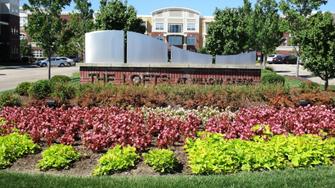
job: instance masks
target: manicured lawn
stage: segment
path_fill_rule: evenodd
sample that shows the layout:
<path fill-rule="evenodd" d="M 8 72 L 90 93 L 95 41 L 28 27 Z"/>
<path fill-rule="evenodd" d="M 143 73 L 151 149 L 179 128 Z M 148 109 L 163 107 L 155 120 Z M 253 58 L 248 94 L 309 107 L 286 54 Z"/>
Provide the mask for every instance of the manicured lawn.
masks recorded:
<path fill-rule="evenodd" d="M 184 188 L 193 187 L 253 187 L 257 188 L 264 187 L 302 187 L 306 188 L 311 187 L 334 187 L 335 183 L 335 167 L 319 167 L 321 168 L 309 169 L 293 169 L 281 171 L 246 173 L 240 173 L 235 175 L 217 176 L 154 176 L 150 177 L 132 176 L 122 177 L 118 176 L 106 177 L 64 177 L 60 176 L 38 175 L 23 174 L 11 173 L 0 171 L 0 183 L 1 187 L 15 188 L 32 187 L 37 188 L 41 187 L 56 188 L 62 187 L 66 188 L 101 187 L 141 187 L 145 188 L 174 187 L 180 187 Z"/>

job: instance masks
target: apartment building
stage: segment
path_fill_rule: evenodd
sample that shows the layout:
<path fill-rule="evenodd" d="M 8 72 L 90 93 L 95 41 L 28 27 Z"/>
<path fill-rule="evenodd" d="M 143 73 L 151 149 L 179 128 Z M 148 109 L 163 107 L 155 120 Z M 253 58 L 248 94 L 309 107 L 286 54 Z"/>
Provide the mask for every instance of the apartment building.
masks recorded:
<path fill-rule="evenodd" d="M 214 20 L 214 17 L 210 16 L 203 16 L 197 11 L 189 8 L 175 7 L 168 7 L 153 11 L 151 15 L 143 16 L 139 16 L 145 23 L 147 29 L 146 34 L 166 42 L 172 45 L 185 49 L 192 51 L 196 51 L 203 47 L 206 41 L 206 37 L 208 28 L 208 24 Z"/>
<path fill-rule="evenodd" d="M 20 48 L 19 50 L 20 42 L 20 31 L 19 4 L 19 0 L 1 0 L 0 3 L 0 63 L 18 62 L 20 59 Z"/>

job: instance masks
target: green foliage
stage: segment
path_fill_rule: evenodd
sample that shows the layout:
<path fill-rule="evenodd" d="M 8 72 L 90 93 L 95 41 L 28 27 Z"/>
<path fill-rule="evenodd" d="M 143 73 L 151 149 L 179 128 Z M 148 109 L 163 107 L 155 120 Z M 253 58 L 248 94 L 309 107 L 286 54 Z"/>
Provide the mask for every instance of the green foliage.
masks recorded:
<path fill-rule="evenodd" d="M 136 152 L 136 148 L 130 146 L 124 147 L 120 147 L 122 146 L 118 145 L 111 149 L 99 159 L 99 163 L 95 170 L 94 169 L 93 175 L 96 176 L 107 175 L 115 172 L 127 170 L 130 168 L 134 167 L 136 162 L 140 157 L 139 156 Z"/>
<path fill-rule="evenodd" d="M 325 90 L 329 89 L 328 88 L 328 83 L 330 79 L 335 78 L 335 23 L 331 13 L 318 13 L 309 17 L 307 20 L 307 29 L 304 30 L 301 35 L 302 44 L 301 47 L 302 54 L 302 58 L 304 62 L 304 67 L 325 81 Z"/>
<path fill-rule="evenodd" d="M 32 139 L 31 139 L 26 135 L 21 135 L 17 133 L 12 133 L 12 134 L 4 136 L 0 136 L 0 169 L 5 168 L 9 166 L 15 161 L 19 158 L 24 156 L 25 155 L 33 153 L 38 149 L 37 145 L 33 143 Z"/>
<path fill-rule="evenodd" d="M 52 92 L 52 86 L 50 82 L 51 81 L 45 80 L 41 80 L 32 84 L 32 85 L 29 91 L 29 95 L 37 99 L 43 99 L 49 96 Z"/>
<path fill-rule="evenodd" d="M 60 144 L 56 144 L 49 147 L 49 148 L 42 152 L 42 158 L 38 163 L 38 167 L 42 170 L 47 170 L 52 168 L 56 169 L 60 169 L 69 168 L 71 164 L 72 163 L 80 158 L 80 154 L 71 146 L 68 146 Z"/>
<path fill-rule="evenodd" d="M 29 0 L 27 4 L 24 5 L 24 9 L 30 11 L 31 13 L 28 18 L 29 23 L 26 28 L 26 30 L 33 41 L 37 42 L 38 46 L 44 49 L 46 55 L 51 56 L 56 51 L 59 45 L 57 44 L 59 41 L 62 28 L 62 22 L 60 16 L 63 8 L 70 4 L 71 0 L 57 0 L 53 1 L 47 0 Z"/>
<path fill-rule="evenodd" d="M 85 33 L 92 31 L 94 29 L 93 14 L 94 12 L 89 1 L 85 0 L 74 0 L 75 6 L 75 10 L 70 15 L 70 20 L 66 24 L 62 31 L 63 33 L 61 37 L 62 42 L 59 51 L 58 49 L 58 54 L 65 56 L 75 55 L 79 54 L 79 55 L 83 56 L 85 45 Z"/>
<path fill-rule="evenodd" d="M 0 118 L 0 127 L 5 124 L 6 124 L 6 120 L 4 118 Z"/>
<path fill-rule="evenodd" d="M 132 31 L 140 33 L 144 33 L 146 28 L 142 25 L 143 21 L 143 20 L 139 18 L 137 18 L 137 14 L 135 9 L 131 6 L 125 5 L 122 1 L 118 0 L 112 0 L 107 2 L 105 1 L 103 2 L 96 19 L 96 25 L 98 29 L 105 30 L 121 30 Z"/>
<path fill-rule="evenodd" d="M 51 83 L 66 83 L 71 81 L 71 78 L 67 76 L 63 75 L 56 75 L 54 76 L 50 79 Z"/>
<path fill-rule="evenodd" d="M 313 11 L 315 11 L 319 10 L 320 6 L 326 4 L 328 0 L 281 0 L 280 3 L 280 9 L 285 17 L 282 21 L 282 29 L 286 32 L 290 33 L 291 37 L 290 38 L 292 45 L 295 45 L 300 47 L 301 43 L 301 35 L 308 25 L 306 24 L 306 20 L 308 16 L 312 14 Z M 297 53 L 300 54 L 299 50 Z"/>
<path fill-rule="evenodd" d="M 57 83 L 53 85 L 53 90 L 52 97 L 53 97 L 57 100 L 62 104 L 66 103 L 69 99 L 73 99 L 75 97 L 76 93 L 76 88 L 73 84 L 67 83 Z"/>
<path fill-rule="evenodd" d="M 247 51 L 250 47 L 248 43 L 249 38 L 249 34 L 247 30 L 247 20 L 248 22 L 247 16 L 243 14 L 243 10 L 241 8 L 237 9 L 233 8 L 227 8 L 223 10 L 216 9 L 214 21 L 209 25 L 208 36 L 206 46 L 207 50 L 213 55 L 217 55 L 228 54 L 226 55 L 236 54 Z"/>
<path fill-rule="evenodd" d="M 238 8 L 226 8 L 222 10 L 217 9 L 215 12 L 215 20 L 209 25 L 208 36 L 206 46 L 207 50 L 213 55 L 232 54 L 236 54 L 248 51 L 255 50 L 259 51 L 266 55 L 274 51 L 277 46 L 281 43 L 282 35 L 280 27 L 280 17 L 278 11 L 278 6 L 275 0 L 261 0 L 257 1 L 253 9 L 249 0 L 244 0 L 243 6 Z"/>
<path fill-rule="evenodd" d="M 20 95 L 23 96 L 28 96 L 28 92 L 32 84 L 33 83 L 27 82 L 23 82 L 21 83 L 16 87 L 15 92 Z"/>
<path fill-rule="evenodd" d="M 145 163 L 154 168 L 154 170 L 160 173 L 170 173 L 174 171 L 178 163 L 173 151 L 165 149 L 155 149 L 151 150 L 147 153 L 143 154 L 144 160 Z"/>
<path fill-rule="evenodd" d="M 285 78 L 283 76 L 276 74 L 267 74 L 263 76 L 262 77 L 262 84 L 276 84 L 285 85 Z"/>
<path fill-rule="evenodd" d="M 289 135 L 288 136 L 280 135 L 272 137 L 266 137 L 269 139 L 264 139 L 259 137 L 255 137 L 254 140 L 250 141 L 235 139 L 228 140 L 223 138 L 224 135 L 208 133 L 201 133 L 200 138 L 193 140 L 188 138 L 185 148 L 188 155 L 188 162 L 194 174 L 217 174 L 234 173 L 240 171 L 247 171 L 266 170 L 292 168 L 303 167 L 312 167 L 322 165 L 332 165 L 332 160 L 335 156 L 335 138 L 329 138 L 324 140 L 320 137 L 312 135 L 293 136 Z"/>
<path fill-rule="evenodd" d="M 21 57 L 31 57 L 32 55 L 32 47 L 28 42 L 26 39 L 22 39 L 21 41 L 20 39 L 20 53 Z"/>
<path fill-rule="evenodd" d="M 19 96 L 13 92 L 11 91 L 7 91 L 0 94 L 0 108 L 7 106 L 20 106 L 21 104 L 21 100 Z"/>
<path fill-rule="evenodd" d="M 256 2 L 252 20 L 253 20 L 253 32 L 255 33 L 253 37 L 255 45 L 255 50 L 262 52 L 266 58 L 268 53 L 269 54 L 275 51 L 276 47 L 280 45 L 282 41 L 283 34 L 280 28 L 280 16 L 278 12 L 278 6 L 275 0 L 260 0 Z"/>

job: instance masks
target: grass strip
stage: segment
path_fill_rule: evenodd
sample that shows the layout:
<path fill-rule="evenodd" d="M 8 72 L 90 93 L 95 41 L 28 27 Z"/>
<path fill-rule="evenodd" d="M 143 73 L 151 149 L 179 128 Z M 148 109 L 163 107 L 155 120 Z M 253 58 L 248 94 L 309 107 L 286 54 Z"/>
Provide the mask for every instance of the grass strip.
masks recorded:
<path fill-rule="evenodd" d="M 120 176 L 98 177 L 72 177 L 44 175 L 39 175 L 15 173 L 0 171 L 0 183 L 1 187 L 16 188 L 28 188 L 32 187 L 37 188 L 41 187 L 56 188 L 62 187 L 67 188 L 114 187 L 129 187 L 158 188 L 162 187 L 166 188 L 173 187 L 189 188 L 194 187 L 235 187 L 253 187 L 257 188 L 266 187 L 302 187 L 306 188 L 313 187 L 333 187 L 335 183 L 335 167 L 318 167 L 320 168 L 306 169 L 290 169 L 281 171 L 259 172 L 245 172 L 232 175 L 208 176 L 134 176 Z"/>

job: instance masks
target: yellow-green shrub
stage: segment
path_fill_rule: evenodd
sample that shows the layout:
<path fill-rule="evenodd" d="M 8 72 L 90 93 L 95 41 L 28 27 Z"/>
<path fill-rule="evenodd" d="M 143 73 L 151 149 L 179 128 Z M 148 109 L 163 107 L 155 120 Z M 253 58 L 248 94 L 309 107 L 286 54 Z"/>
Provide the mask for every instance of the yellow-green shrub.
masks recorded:
<path fill-rule="evenodd" d="M 175 156 L 173 151 L 165 149 L 155 149 L 151 150 L 147 153 L 143 154 L 144 160 L 144 162 L 153 168 L 156 172 L 163 173 L 169 173 L 174 171 L 177 165 L 177 160 Z"/>
<path fill-rule="evenodd" d="M 49 147 L 49 148 L 42 152 L 42 159 L 39 161 L 38 166 L 41 170 L 47 170 L 52 168 L 56 169 L 60 169 L 69 168 L 71 164 L 72 163 L 80 158 L 80 154 L 71 146 L 69 146 L 61 144 L 56 144 Z"/>
<path fill-rule="evenodd" d="M 323 140 L 321 137 L 310 135 L 294 136 L 290 135 L 288 136 L 280 135 L 269 138 L 267 141 L 258 137 L 256 137 L 251 141 L 236 139 L 226 140 L 221 134 L 202 133 L 200 138 L 194 139 L 196 140 L 189 139 L 185 146 L 188 157 L 188 162 L 194 174 L 217 174 L 232 173 L 240 171 L 249 171 L 264 170 L 279 169 L 299 167 L 311 167 L 321 165 L 330 165 L 335 157 L 335 138 L 331 138 Z"/>
<path fill-rule="evenodd" d="M 120 147 L 122 146 L 118 145 L 111 149 L 99 159 L 99 163 L 95 170 L 94 169 L 93 175 L 97 176 L 106 175 L 116 172 L 127 170 L 135 166 L 136 161 L 140 158 L 138 154 L 136 152 L 136 148 L 130 146 L 124 147 Z"/>
<path fill-rule="evenodd" d="M 4 136 L 0 136 L 0 169 L 5 168 L 9 166 L 19 158 L 31 153 L 34 153 L 38 147 L 37 145 L 33 143 L 32 139 L 30 138 L 26 135 L 21 135 L 18 133 L 12 133 L 12 134 Z"/>

